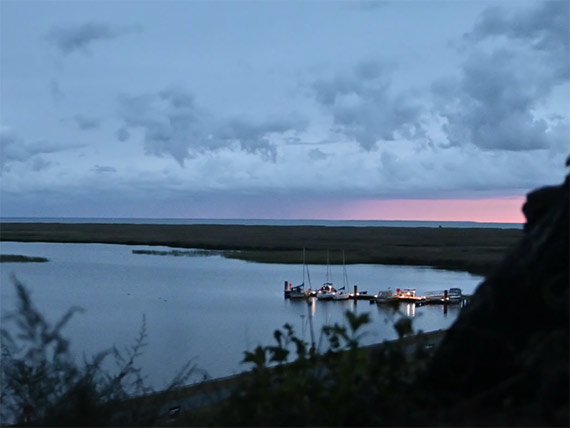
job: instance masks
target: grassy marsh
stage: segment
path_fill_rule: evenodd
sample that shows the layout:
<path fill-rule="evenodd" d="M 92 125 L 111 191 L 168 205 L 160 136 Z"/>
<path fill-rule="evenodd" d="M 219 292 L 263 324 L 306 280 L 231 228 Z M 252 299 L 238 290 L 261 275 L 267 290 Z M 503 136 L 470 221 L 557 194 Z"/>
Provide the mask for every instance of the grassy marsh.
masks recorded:
<path fill-rule="evenodd" d="M 325 264 L 328 248 L 331 264 L 342 264 L 342 251 L 345 251 L 346 263 L 405 265 L 420 265 L 453 270 L 460 270 L 483 275 L 493 269 L 511 247 L 515 245 L 523 235 L 521 229 L 452 228 L 360 227 L 294 226 L 193 225 L 125 224 L 8 223 L 2 223 L 0 240 L 24 242 L 98 243 L 137 245 L 151 245 L 225 251 L 224 256 L 253 262 L 272 263 L 301 263 L 301 248 L 307 248 L 307 263 L 312 264 Z"/>

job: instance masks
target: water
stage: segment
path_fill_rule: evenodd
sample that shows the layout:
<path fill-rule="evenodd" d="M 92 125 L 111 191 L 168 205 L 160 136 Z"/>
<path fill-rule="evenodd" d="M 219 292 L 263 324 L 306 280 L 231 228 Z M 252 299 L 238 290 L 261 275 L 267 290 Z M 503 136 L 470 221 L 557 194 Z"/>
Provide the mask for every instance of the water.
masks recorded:
<path fill-rule="evenodd" d="M 464 228 L 512 228 L 519 229 L 523 227 L 522 223 L 505 223 L 462 221 L 410 221 L 388 220 L 305 220 L 301 219 L 295 220 L 265 219 L 194 219 L 172 218 L 168 219 L 152 218 L 65 218 L 5 217 L 0 220 L 6 223 L 22 222 L 27 223 L 99 223 L 110 224 L 114 223 L 121 224 L 179 224 L 183 225 L 200 224 L 229 225 L 256 225 L 279 226 L 322 226 L 377 227 L 439 227 Z"/>
<path fill-rule="evenodd" d="M 139 362 L 154 388 L 163 387 L 183 364 L 194 357 L 197 365 L 214 378 L 234 374 L 248 368 L 239 364 L 245 350 L 252 350 L 256 346 L 273 344 L 272 332 L 286 323 L 291 323 L 299 336 L 310 342 L 309 314 L 312 314 L 317 343 L 321 325 L 343 322 L 343 314 L 347 309 L 359 313 L 369 312 L 372 320 L 363 343 L 368 344 L 396 338 L 392 323 L 394 319 L 389 311 L 367 301 L 314 302 L 311 306 L 302 301 L 283 299 L 283 284 L 286 279 L 296 285 L 302 281 L 302 266 L 296 265 L 260 264 L 226 259 L 219 255 L 180 257 L 132 254 L 133 249 L 170 250 L 165 247 L 130 246 L 99 244 L 74 244 L 1 242 L 0 253 L 47 257 L 50 261 L 46 263 L 2 263 L 1 268 L 1 310 L 3 315 L 14 309 L 15 290 L 10 278 L 12 273 L 29 288 L 35 305 L 54 323 L 72 306 L 80 306 L 86 311 L 75 316 L 63 331 L 71 341 L 73 351 L 78 355 L 90 355 L 114 345 L 121 349 L 133 343 L 141 327 L 144 314 L 146 318 L 148 346 Z M 437 270 L 425 267 L 384 266 L 380 265 L 348 265 L 347 269 L 351 290 L 353 283 L 373 294 L 380 289 L 415 288 L 419 294 L 425 291 L 459 287 L 467 294 L 473 292 L 481 278 L 467 273 Z M 428 331 L 449 327 L 458 315 L 459 307 L 451 306 L 445 315 L 441 306 L 416 307 L 403 304 L 401 311 L 414 318 L 414 328 Z M 313 288 L 318 288 L 325 279 L 327 266 L 312 264 L 309 268 Z M 342 266 L 331 266 L 332 280 L 339 287 L 342 282 Z"/>

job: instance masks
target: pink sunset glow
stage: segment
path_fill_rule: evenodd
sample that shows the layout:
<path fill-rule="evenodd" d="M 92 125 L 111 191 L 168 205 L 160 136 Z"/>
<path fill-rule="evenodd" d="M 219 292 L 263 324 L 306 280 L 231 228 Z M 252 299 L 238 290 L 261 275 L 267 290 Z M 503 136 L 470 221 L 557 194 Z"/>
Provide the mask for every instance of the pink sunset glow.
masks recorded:
<path fill-rule="evenodd" d="M 482 199 L 434 200 L 364 200 L 352 202 L 346 209 L 344 216 L 351 219 L 408 220 L 427 221 L 465 221 L 511 223 L 524 223 L 525 219 L 522 213 L 522 206 L 525 201 L 525 197 Z"/>

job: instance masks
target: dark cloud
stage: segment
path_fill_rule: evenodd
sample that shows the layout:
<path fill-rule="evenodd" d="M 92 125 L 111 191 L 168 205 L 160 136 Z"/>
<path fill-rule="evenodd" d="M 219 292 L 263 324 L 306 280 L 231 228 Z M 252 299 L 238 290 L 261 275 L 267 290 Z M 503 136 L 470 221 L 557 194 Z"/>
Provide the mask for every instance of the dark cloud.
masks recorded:
<path fill-rule="evenodd" d="M 42 158 L 44 157 L 38 156 L 36 157 L 35 157 L 32 163 L 32 167 L 33 171 L 40 171 L 45 170 L 51 167 L 52 163 Z"/>
<path fill-rule="evenodd" d="M 551 0 L 542 2 L 532 8 L 510 13 L 499 7 L 489 8 L 482 13 L 472 32 L 465 35 L 466 40 L 473 42 L 478 42 L 488 39 L 503 36 L 513 40 L 517 40 L 525 43 L 535 50 L 545 53 L 551 62 L 550 66 L 554 68 L 555 74 L 559 78 L 568 79 L 569 75 L 570 14 L 570 1 Z"/>
<path fill-rule="evenodd" d="M 126 141 L 130 138 L 130 134 L 128 130 L 125 128 L 119 128 L 116 132 L 117 139 L 122 142 Z"/>
<path fill-rule="evenodd" d="M 500 8 L 487 9 L 481 16 L 473 31 L 466 35 L 466 57 L 462 65 L 460 79 L 454 82 L 440 82 L 434 86 L 434 91 L 439 98 L 439 113 L 448 121 L 444 128 L 451 145 L 473 144 L 484 149 L 517 151 L 561 147 L 564 143 L 562 130 L 567 128 L 568 118 L 553 121 L 551 117 L 538 113 L 539 108 L 546 102 L 559 85 L 568 82 L 568 2 L 546 2 L 535 8 L 515 13 L 508 13 Z M 563 107 L 566 113 L 569 107 L 567 102 Z"/>
<path fill-rule="evenodd" d="M 35 170 L 44 169 L 48 165 L 47 161 L 42 160 L 36 161 L 36 156 L 43 154 L 48 154 L 60 152 L 80 147 L 79 145 L 65 145 L 43 141 L 33 143 L 29 143 L 20 138 L 16 133 L 9 129 L 4 128 L 0 130 L 0 168 L 8 168 L 10 164 L 17 162 L 25 162 L 32 159 L 36 162 L 32 165 Z"/>
<path fill-rule="evenodd" d="M 321 150 L 317 148 L 313 149 L 309 152 L 309 156 L 311 160 L 317 161 L 324 160 L 330 157 L 331 155 L 326 153 Z"/>
<path fill-rule="evenodd" d="M 270 137 L 275 134 L 282 134 L 288 131 L 302 129 L 306 124 L 298 119 L 267 120 L 258 124 L 242 118 L 223 120 L 216 118 L 205 109 L 197 105 L 192 94 L 182 88 L 170 87 L 155 94 L 132 96 L 122 96 L 119 100 L 119 116 L 125 124 L 116 132 L 119 139 L 128 137 L 129 129 L 139 128 L 143 131 L 145 147 L 148 154 L 160 156 L 171 155 L 182 167 L 186 159 L 203 152 L 235 147 L 246 152 L 259 154 L 268 159 L 275 160 L 276 148 Z"/>
<path fill-rule="evenodd" d="M 316 100 L 326 112 L 331 114 L 337 131 L 356 141 L 365 149 L 369 150 L 373 148 L 379 140 L 394 140 L 401 137 L 414 139 L 427 136 L 420 119 L 424 110 L 417 102 L 403 93 L 393 95 L 391 89 L 391 76 L 394 68 L 385 63 L 370 61 L 360 63 L 349 73 L 329 79 L 316 80 L 313 84 L 313 93 Z"/>
<path fill-rule="evenodd" d="M 51 29 L 46 36 L 46 40 L 55 46 L 59 51 L 65 55 L 78 51 L 86 53 L 93 42 L 97 41 L 114 39 L 127 34 L 139 31 L 140 27 L 113 26 L 109 24 L 98 22 L 83 22 L 85 23 L 56 27 Z"/>
<path fill-rule="evenodd" d="M 84 130 L 95 129 L 100 127 L 101 121 L 100 119 L 79 114 L 77 114 L 72 118 L 73 122 L 77 125 L 79 129 Z"/>

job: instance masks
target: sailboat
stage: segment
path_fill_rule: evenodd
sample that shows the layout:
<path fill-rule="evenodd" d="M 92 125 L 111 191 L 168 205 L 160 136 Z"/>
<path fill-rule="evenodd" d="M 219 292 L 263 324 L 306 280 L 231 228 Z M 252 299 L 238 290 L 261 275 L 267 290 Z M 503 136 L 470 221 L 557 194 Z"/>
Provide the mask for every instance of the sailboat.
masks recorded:
<path fill-rule="evenodd" d="M 289 296 L 292 299 L 303 299 L 307 298 L 311 295 L 310 274 L 309 276 L 308 266 L 306 265 L 305 252 L 305 248 L 303 248 L 303 282 L 299 285 L 291 289 Z M 305 278 L 307 277 L 309 285 L 309 287 L 306 291 L 304 287 L 305 285 Z"/>
<path fill-rule="evenodd" d="M 342 254 L 343 256 L 343 287 L 339 288 L 335 294 L 333 296 L 333 300 L 347 300 L 350 298 L 350 294 L 349 294 L 347 289 L 348 285 L 348 279 L 345 262 L 345 257 L 344 250 Z"/>
<path fill-rule="evenodd" d="M 336 294 L 336 290 L 333 286 L 332 282 L 330 280 L 330 271 L 329 252 L 327 248 L 327 262 L 326 281 L 323 285 L 317 292 L 316 296 L 318 300 L 332 300 L 334 295 Z"/>

